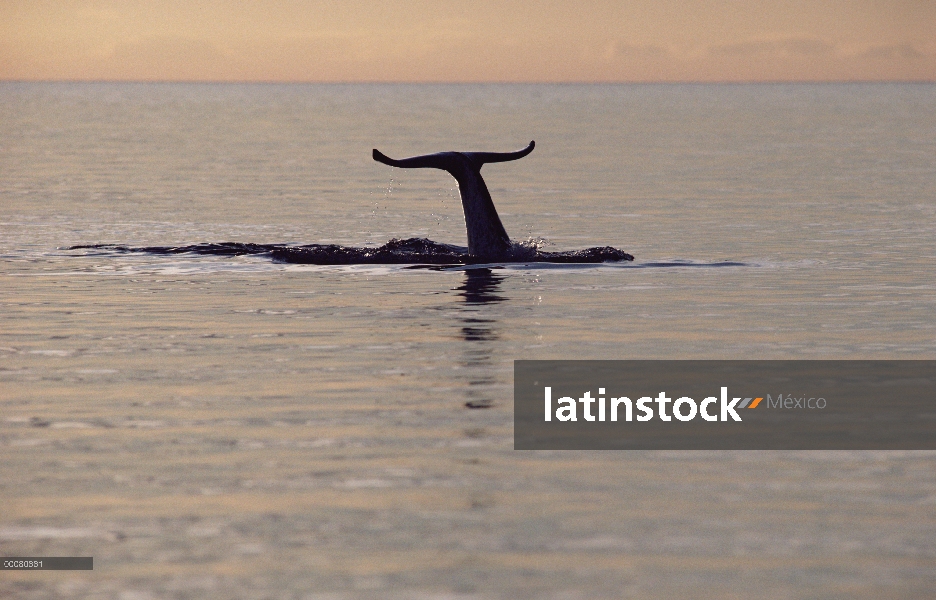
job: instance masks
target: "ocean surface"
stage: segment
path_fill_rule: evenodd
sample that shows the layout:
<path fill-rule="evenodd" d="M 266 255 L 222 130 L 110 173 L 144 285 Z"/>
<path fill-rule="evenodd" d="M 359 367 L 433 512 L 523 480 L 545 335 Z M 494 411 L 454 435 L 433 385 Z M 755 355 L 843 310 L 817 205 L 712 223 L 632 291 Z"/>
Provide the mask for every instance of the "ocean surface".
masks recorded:
<path fill-rule="evenodd" d="M 936 585 L 936 452 L 586 452 L 513 451 L 513 360 L 525 359 L 935 359 L 936 334 L 936 84 L 705 85 L 312 85 L 0 83 L 0 556 L 94 556 L 94 571 L 0 572 L 0 598 L 165 598 L 412 599 L 771 598 L 931 598 Z M 421 238 L 464 246 L 466 233 L 455 181 L 443 171 L 390 168 L 371 159 L 373 147 L 395 158 L 440 151 L 514 151 L 532 141 L 536 150 L 520 161 L 487 165 L 482 171 L 508 234 L 549 252 L 610 245 L 635 255 L 633 262 L 582 265 L 525 263 L 440 267 L 287 264 L 263 255 L 156 254 L 74 246 L 160 247 L 221 243 L 378 247 L 393 239 Z"/>

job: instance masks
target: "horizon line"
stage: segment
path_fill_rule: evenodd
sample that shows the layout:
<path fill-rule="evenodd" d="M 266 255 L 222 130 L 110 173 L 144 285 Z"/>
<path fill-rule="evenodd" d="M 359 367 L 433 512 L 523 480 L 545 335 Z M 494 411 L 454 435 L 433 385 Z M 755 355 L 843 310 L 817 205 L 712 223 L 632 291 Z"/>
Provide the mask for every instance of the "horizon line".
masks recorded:
<path fill-rule="evenodd" d="M 42 79 L 0 78 L 0 83 L 103 83 L 114 84 L 118 83 L 137 84 L 255 84 L 278 85 L 484 85 L 735 85 L 768 84 L 774 85 L 789 84 L 936 84 L 936 78 L 932 79 L 794 79 L 706 80 L 578 80 L 562 81 L 540 80 L 526 81 L 504 80 L 478 80 L 474 81 L 444 80 L 288 80 L 262 79 L 84 79 L 78 78 Z"/>

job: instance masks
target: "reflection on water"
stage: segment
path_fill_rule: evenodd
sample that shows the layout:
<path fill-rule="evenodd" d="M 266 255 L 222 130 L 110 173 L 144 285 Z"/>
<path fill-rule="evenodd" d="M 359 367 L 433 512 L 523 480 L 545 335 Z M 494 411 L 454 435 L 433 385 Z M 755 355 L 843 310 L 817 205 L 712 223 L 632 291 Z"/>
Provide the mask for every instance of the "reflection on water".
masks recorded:
<path fill-rule="evenodd" d="M 459 313 L 460 337 L 465 342 L 462 359 L 459 364 L 470 373 L 467 394 L 469 398 L 464 405 L 468 408 L 489 408 L 495 404 L 488 392 L 489 387 L 498 382 L 492 367 L 493 345 L 499 338 L 496 326 L 497 322 L 486 309 L 485 305 L 503 302 L 507 299 L 497 294 L 500 284 L 505 278 L 486 268 L 466 270 L 463 284 L 455 289 L 463 299 Z"/>
<path fill-rule="evenodd" d="M 472 305 L 502 302 L 504 298 L 496 294 L 500 283 L 504 280 L 503 276 L 494 274 L 490 268 L 481 268 L 477 269 L 466 269 L 464 284 L 454 289 L 462 292 L 458 295 L 464 298 L 465 305 Z"/>

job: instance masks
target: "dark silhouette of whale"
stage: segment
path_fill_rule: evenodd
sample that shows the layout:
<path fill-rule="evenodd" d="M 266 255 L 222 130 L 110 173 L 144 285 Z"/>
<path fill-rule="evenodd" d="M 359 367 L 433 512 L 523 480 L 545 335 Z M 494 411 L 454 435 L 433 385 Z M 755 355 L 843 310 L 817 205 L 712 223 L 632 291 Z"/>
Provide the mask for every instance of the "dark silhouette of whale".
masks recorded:
<path fill-rule="evenodd" d="M 374 148 L 373 153 L 373 160 L 395 167 L 406 168 L 434 168 L 446 171 L 457 180 L 466 224 L 468 243 L 468 252 L 470 256 L 483 259 L 498 259 L 507 257 L 512 247 L 510 239 L 498 215 L 487 187 L 480 173 L 482 166 L 487 163 L 513 161 L 524 157 L 531 153 L 536 143 L 532 140 L 527 147 L 520 151 L 504 153 L 480 152 L 459 152 L 449 151 L 395 160 L 388 157 Z"/>
<path fill-rule="evenodd" d="M 365 264 L 454 265 L 481 264 L 491 262 L 593 263 L 633 261 L 632 255 L 613 247 L 593 247 L 580 250 L 551 252 L 541 250 L 536 244 L 512 243 L 501 222 L 480 171 L 483 164 L 516 160 L 528 155 L 535 148 L 532 140 L 525 149 L 506 153 L 474 152 L 444 152 L 395 160 L 373 149 L 374 160 L 391 166 L 405 168 L 436 168 L 449 172 L 458 183 L 465 218 L 468 241 L 468 253 L 464 247 L 438 243 L 424 238 L 393 239 L 383 246 L 364 248 L 348 247 L 331 244 L 316 244 L 302 245 L 241 243 L 237 242 L 203 243 L 175 246 L 132 247 L 113 244 L 95 244 L 73 246 L 67 249 L 123 253 L 172 254 L 198 254 L 220 256 L 267 255 L 275 260 L 290 263 L 330 265 Z"/>

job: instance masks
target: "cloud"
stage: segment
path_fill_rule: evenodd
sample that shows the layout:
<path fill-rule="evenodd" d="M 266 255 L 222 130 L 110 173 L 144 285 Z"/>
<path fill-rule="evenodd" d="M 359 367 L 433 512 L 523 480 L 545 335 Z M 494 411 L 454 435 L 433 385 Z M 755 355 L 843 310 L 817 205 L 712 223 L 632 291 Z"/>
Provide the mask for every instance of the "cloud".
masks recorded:
<path fill-rule="evenodd" d="M 671 51 L 663 46 L 650 44 L 646 45 L 628 43 L 621 41 L 615 41 L 610 44 L 605 56 L 609 58 L 640 59 L 659 59 L 666 58 L 671 56 Z"/>
<path fill-rule="evenodd" d="M 81 78 L 125 80 L 130 79 L 187 81 L 204 79 L 215 80 L 236 77 L 242 66 L 235 53 L 209 40 L 183 36 L 166 35 L 162 36 L 149 36 L 115 42 L 102 47 L 92 54 L 77 55 L 73 58 L 77 63 L 75 68 L 81 72 Z"/>
<path fill-rule="evenodd" d="M 916 49 L 913 45 L 906 44 L 900 45 L 876 46 L 868 49 L 860 54 L 861 57 L 875 60 L 886 60 L 890 61 L 897 60 L 916 60 L 924 58 L 924 54 Z"/>
<path fill-rule="evenodd" d="M 709 54 L 718 57 L 784 58 L 813 57 L 833 54 L 836 50 L 833 45 L 821 39 L 808 37 L 791 37 L 791 38 L 771 40 L 752 40 L 711 46 L 708 50 Z"/>

